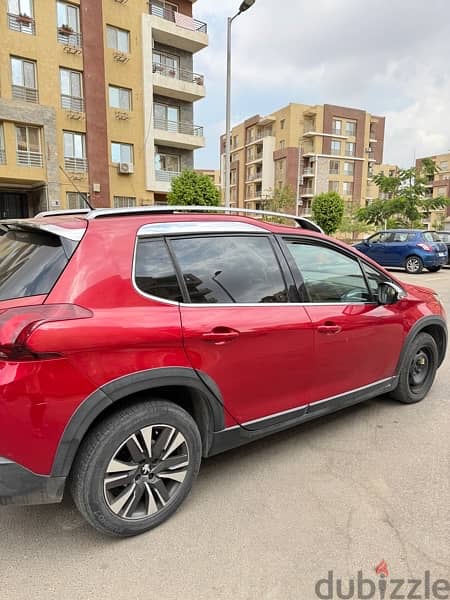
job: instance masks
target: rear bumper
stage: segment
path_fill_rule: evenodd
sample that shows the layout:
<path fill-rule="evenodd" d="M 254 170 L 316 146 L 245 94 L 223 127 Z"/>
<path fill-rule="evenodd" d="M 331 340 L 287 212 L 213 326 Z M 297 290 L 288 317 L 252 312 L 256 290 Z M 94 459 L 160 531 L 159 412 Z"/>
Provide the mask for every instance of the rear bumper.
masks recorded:
<path fill-rule="evenodd" d="M 447 264 L 448 259 L 447 255 L 440 257 L 436 255 L 424 255 L 423 258 L 423 262 L 426 267 L 435 267 L 445 265 Z"/>
<path fill-rule="evenodd" d="M 62 501 L 66 478 L 64 477 L 53 477 L 36 474 L 16 463 L 4 458 L 0 457 L 0 505 L 6 505 L 10 504 L 21 505 L 39 504 L 56 503 Z"/>

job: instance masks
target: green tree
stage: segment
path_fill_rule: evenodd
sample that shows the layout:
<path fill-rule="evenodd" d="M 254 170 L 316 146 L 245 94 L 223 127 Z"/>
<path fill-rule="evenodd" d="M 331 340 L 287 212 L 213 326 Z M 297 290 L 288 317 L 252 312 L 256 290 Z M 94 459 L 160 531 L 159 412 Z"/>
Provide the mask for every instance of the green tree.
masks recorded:
<path fill-rule="evenodd" d="M 394 176 L 386 176 L 383 172 L 376 175 L 373 180 L 378 187 L 380 193 L 390 198 L 386 200 L 379 199 L 368 206 L 359 210 L 357 214 L 359 220 L 380 227 L 387 221 L 396 226 L 413 227 L 422 225 L 424 218 L 429 218 L 432 211 L 442 209 L 450 204 L 450 199 L 443 197 L 432 198 L 429 194 L 429 184 L 433 182 L 435 175 L 440 171 L 433 159 L 423 159 L 419 167 L 398 170 Z"/>
<path fill-rule="evenodd" d="M 290 213 L 294 214 L 295 210 L 295 195 L 290 185 L 275 188 L 263 201 L 262 204 L 264 210 L 272 212 L 285 213 Z M 270 220 L 279 223 L 289 222 L 290 220 L 276 217 L 266 217 Z"/>
<path fill-rule="evenodd" d="M 314 221 L 322 228 L 327 235 L 334 233 L 338 228 L 342 221 L 344 213 L 344 199 L 336 192 L 327 192 L 319 195 L 314 198 L 312 204 L 312 212 Z"/>
<path fill-rule="evenodd" d="M 185 170 L 179 176 L 172 180 L 171 191 L 168 195 L 168 204 L 171 205 L 201 206 L 205 205 L 216 206 L 220 205 L 220 193 L 211 180 L 207 175 L 197 173 L 191 170 Z"/>

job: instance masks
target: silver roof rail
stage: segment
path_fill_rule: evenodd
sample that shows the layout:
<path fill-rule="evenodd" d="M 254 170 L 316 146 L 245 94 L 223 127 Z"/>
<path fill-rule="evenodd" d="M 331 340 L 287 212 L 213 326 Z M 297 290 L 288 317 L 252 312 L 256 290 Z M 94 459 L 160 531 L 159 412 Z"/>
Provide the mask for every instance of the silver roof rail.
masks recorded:
<path fill-rule="evenodd" d="M 65 210 L 45 211 L 41 212 L 35 215 L 34 218 L 44 218 L 54 216 L 75 215 L 79 214 L 83 214 L 85 215 L 92 211 L 89 209 L 73 209 L 69 210 Z"/>
<path fill-rule="evenodd" d="M 151 206 L 147 207 L 113 208 L 95 209 L 91 211 L 79 211 L 82 212 L 87 212 L 87 219 L 91 220 L 105 217 L 147 214 L 165 214 L 205 212 L 214 213 L 226 213 L 224 214 L 267 216 L 292 220 L 296 223 L 297 226 L 307 230 L 324 233 L 322 229 L 315 223 L 307 218 L 291 214 L 252 209 L 228 208 L 221 206 Z"/>

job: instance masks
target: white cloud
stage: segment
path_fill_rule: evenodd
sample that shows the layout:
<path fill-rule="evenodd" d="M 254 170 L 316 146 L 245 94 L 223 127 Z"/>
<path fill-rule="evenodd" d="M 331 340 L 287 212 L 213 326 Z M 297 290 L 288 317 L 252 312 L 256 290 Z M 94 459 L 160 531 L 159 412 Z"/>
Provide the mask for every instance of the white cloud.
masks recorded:
<path fill-rule="evenodd" d="M 359 0 L 316 0 L 309 2 L 294 0 L 256 0 L 255 5 L 236 20 L 233 26 L 233 119 L 276 109 L 291 102 L 320 103 L 333 103 L 363 108 L 373 113 L 387 115 L 385 159 L 407 166 L 417 156 L 447 151 L 450 147 L 450 71 L 447 64 L 450 51 L 450 2 L 446 0 L 433 0 L 427 3 L 417 0 L 379 0 L 370 3 Z M 224 112 L 225 48 L 226 17 L 236 11 L 241 0 L 198 0 L 194 6 L 196 16 L 209 24 L 211 46 L 198 55 L 197 63 L 208 78 L 208 95 L 201 110 L 205 119 L 216 123 Z M 209 139 L 211 147 L 206 154 L 217 157 L 217 140 Z"/>

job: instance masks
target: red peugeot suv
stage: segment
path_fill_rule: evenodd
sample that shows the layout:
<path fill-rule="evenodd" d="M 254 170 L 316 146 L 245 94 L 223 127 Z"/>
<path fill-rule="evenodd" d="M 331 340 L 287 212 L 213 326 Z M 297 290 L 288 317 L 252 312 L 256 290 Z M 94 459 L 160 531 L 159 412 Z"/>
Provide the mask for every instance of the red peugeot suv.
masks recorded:
<path fill-rule="evenodd" d="M 81 513 L 99 531 L 118 536 L 131 536 L 153 528 L 169 517 L 185 499 L 199 470 L 201 459 L 384 393 L 408 404 L 425 398 L 447 350 L 447 331 L 443 307 L 432 290 L 402 283 L 358 251 L 312 230 L 312 224 L 299 218 L 294 228 L 224 211 L 164 207 L 156 209 L 104 210 L 2 222 L 0 240 L 0 504 L 24 504 L 60 502 L 67 484 Z"/>

